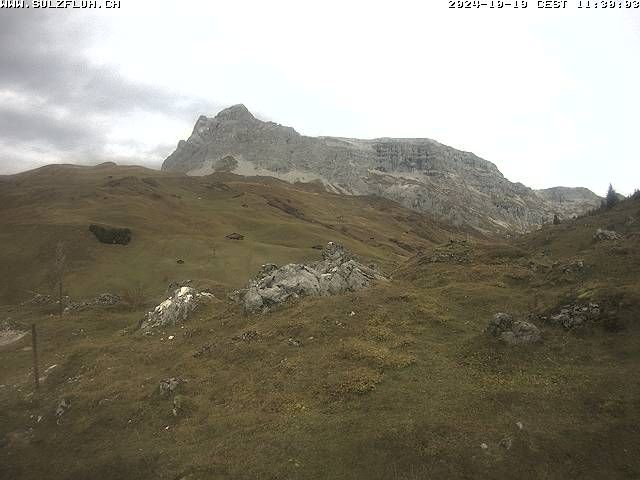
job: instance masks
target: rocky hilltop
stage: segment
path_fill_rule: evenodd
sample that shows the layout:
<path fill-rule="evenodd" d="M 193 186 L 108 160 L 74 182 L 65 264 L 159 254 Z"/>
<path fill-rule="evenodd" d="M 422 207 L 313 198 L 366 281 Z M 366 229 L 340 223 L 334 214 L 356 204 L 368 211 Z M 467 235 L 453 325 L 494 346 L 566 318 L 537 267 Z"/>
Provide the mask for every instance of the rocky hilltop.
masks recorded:
<path fill-rule="evenodd" d="M 205 175 L 220 171 L 249 176 L 272 176 L 292 182 L 321 182 L 327 190 L 337 193 L 355 195 L 376 195 L 397 201 L 407 207 L 423 212 L 429 212 L 456 225 L 466 224 L 486 232 L 506 231 L 525 232 L 551 221 L 555 213 L 561 218 L 574 216 L 600 204 L 600 198 L 586 189 L 549 189 L 536 192 L 520 183 L 513 183 L 506 179 L 494 164 L 471 153 L 458 150 L 429 139 L 408 139 L 382 138 L 367 140 L 332 137 L 310 137 L 301 135 L 292 128 L 256 119 L 244 105 L 235 105 L 219 112 L 214 118 L 200 116 L 189 139 L 180 141 L 176 150 L 163 163 L 162 170 L 183 172 L 192 175 Z"/>
<path fill-rule="evenodd" d="M 561 212 L 566 216 L 570 216 L 574 214 L 583 212 L 599 206 L 602 198 L 597 195 L 587 188 L 581 187 L 575 188 L 558 186 L 546 189 L 536 190 L 536 193 L 542 198 L 553 204 Z"/>

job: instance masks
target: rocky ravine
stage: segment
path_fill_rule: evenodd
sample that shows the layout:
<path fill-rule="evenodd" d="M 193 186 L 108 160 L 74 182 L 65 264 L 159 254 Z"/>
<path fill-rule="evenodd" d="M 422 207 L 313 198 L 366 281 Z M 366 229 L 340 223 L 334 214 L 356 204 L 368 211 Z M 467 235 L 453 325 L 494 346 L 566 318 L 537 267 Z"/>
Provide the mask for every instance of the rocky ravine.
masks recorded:
<path fill-rule="evenodd" d="M 457 225 L 470 225 L 482 231 L 527 231 L 552 220 L 554 214 L 567 218 L 599 205 L 601 199 L 587 189 L 563 189 L 560 197 L 550 190 L 537 192 L 519 183 L 512 183 L 504 177 L 494 164 L 471 153 L 457 150 L 429 139 L 404 139 L 384 138 L 365 140 L 330 137 L 309 137 L 301 135 L 292 128 L 257 119 L 242 105 L 236 105 L 219 112 L 213 119 L 203 116 L 199 118 L 189 139 L 180 141 L 176 150 L 163 163 L 162 170 L 183 172 L 193 175 L 205 175 L 217 171 L 233 172 L 237 174 L 271 176 L 293 182 L 321 181 L 330 192 L 363 195 L 373 194 L 394 200 L 412 209 L 433 214 Z"/>

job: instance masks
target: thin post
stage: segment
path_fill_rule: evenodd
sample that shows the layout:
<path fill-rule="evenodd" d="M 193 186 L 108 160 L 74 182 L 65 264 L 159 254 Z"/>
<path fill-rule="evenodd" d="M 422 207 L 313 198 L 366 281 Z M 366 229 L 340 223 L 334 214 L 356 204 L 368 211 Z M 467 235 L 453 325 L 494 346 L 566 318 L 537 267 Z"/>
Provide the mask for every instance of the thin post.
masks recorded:
<path fill-rule="evenodd" d="M 62 318 L 63 312 L 62 291 L 62 280 L 60 280 L 59 285 L 59 314 Z"/>
<path fill-rule="evenodd" d="M 31 328 L 32 340 L 33 362 L 33 369 L 34 373 L 35 385 L 36 390 L 40 389 L 39 388 L 39 376 L 38 363 L 37 348 L 36 325 L 32 324 Z"/>

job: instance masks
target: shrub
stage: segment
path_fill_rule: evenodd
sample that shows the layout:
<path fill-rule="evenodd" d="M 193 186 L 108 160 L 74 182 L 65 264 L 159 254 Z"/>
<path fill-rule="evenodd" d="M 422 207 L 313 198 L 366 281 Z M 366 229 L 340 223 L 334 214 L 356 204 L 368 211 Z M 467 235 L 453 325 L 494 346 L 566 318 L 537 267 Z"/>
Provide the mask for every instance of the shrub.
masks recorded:
<path fill-rule="evenodd" d="M 89 229 L 96 237 L 100 242 L 108 244 L 117 244 L 126 245 L 131 241 L 132 233 L 130 229 L 126 228 L 120 228 L 97 225 L 98 224 L 91 224 Z"/>

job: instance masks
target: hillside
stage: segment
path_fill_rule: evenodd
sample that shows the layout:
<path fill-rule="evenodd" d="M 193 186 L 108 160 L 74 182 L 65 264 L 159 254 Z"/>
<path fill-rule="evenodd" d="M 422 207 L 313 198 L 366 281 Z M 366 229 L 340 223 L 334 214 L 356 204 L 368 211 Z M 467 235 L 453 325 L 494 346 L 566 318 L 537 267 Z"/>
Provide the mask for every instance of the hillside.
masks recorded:
<path fill-rule="evenodd" d="M 168 479 L 339 478 L 346 479 L 487 478 L 635 478 L 640 476 L 640 384 L 636 380 L 640 359 L 638 316 L 640 312 L 640 202 L 627 200 L 612 209 L 505 241 L 458 232 L 391 202 L 375 198 L 337 196 L 310 185 L 292 185 L 277 180 L 220 174 L 198 177 L 103 164 L 97 167 L 53 166 L 0 180 L 0 214 L 3 287 L 0 317 L 16 325 L 37 324 L 43 386 L 34 393 L 29 335 L 0 348 L 0 478 L 23 479 Z M 338 240 L 365 260 L 375 263 L 392 278 L 364 290 L 328 297 L 304 297 L 266 314 L 246 314 L 225 294 L 244 283 L 266 261 L 281 263 L 319 258 L 312 245 Z M 45 294 L 51 254 L 59 238 L 69 246 L 65 291 L 80 299 L 142 283 L 146 292 L 143 304 L 96 307 L 55 316 L 56 304 L 19 305 L 31 289 Z M 137 328 L 145 312 L 162 300 L 167 283 L 189 277 L 215 291 L 216 299 L 182 324 L 145 333 Z M 485 326 L 497 311 L 534 322 L 542 331 L 542 341 L 528 345 L 507 345 L 484 334 Z M 597 304 L 602 313 L 597 320 L 569 330 L 543 320 L 568 305 Z M 129 245 L 100 245 L 87 228 L 91 221 L 130 228 L 133 236 Z M 594 241 L 597 228 L 614 229 L 620 239 Z M 168 378 L 180 379 L 175 396 L 160 393 Z M 224 239 L 231 231 L 245 235 L 243 240 Z M 55 413 L 63 398 L 67 403 L 58 417 Z"/>
<path fill-rule="evenodd" d="M 335 240 L 389 269 L 419 249 L 447 238 L 453 229 L 384 199 L 365 197 L 348 197 L 327 193 L 312 184 L 292 185 L 275 179 L 243 177 L 222 173 L 200 178 L 142 168 L 104 164 L 94 167 L 52 165 L 21 174 L 0 178 L 0 224 L 4 227 L 0 233 L 0 263 L 3 277 L 12 280 L 0 283 L 0 302 L 17 303 L 31 297 L 34 291 L 44 293 L 51 289 L 51 274 L 56 244 L 65 241 L 70 266 L 66 282 L 71 297 L 89 297 L 105 290 L 116 292 L 138 286 L 150 292 L 163 292 L 169 282 L 190 279 L 211 282 L 215 288 L 237 288 L 265 262 L 308 259 L 319 253 L 311 247 Z M 100 244 L 88 228 L 93 223 L 132 229 L 133 241 L 127 246 Z M 245 235 L 242 241 L 229 240 L 225 236 L 232 233 Z"/>
<path fill-rule="evenodd" d="M 522 232 L 531 230 L 551 221 L 556 213 L 561 218 L 570 218 L 598 206 L 601 199 L 586 189 L 564 189 L 566 193 L 561 200 L 547 191 L 537 192 L 521 184 L 508 181 L 494 164 L 471 153 L 458 150 L 429 139 L 411 139 L 381 138 L 369 140 L 332 137 L 310 137 L 301 135 L 292 128 L 256 119 L 244 105 L 235 105 L 219 112 L 214 118 L 200 116 L 189 139 L 180 141 L 176 150 L 163 163 L 163 170 L 201 175 L 219 171 L 230 171 L 242 175 L 259 175 L 276 177 L 289 181 L 319 181 L 330 191 L 356 195 L 375 195 L 396 201 L 410 209 L 435 215 L 451 224 L 472 226 L 481 232 Z M 563 199 L 577 196 L 581 200 L 568 202 Z"/>

